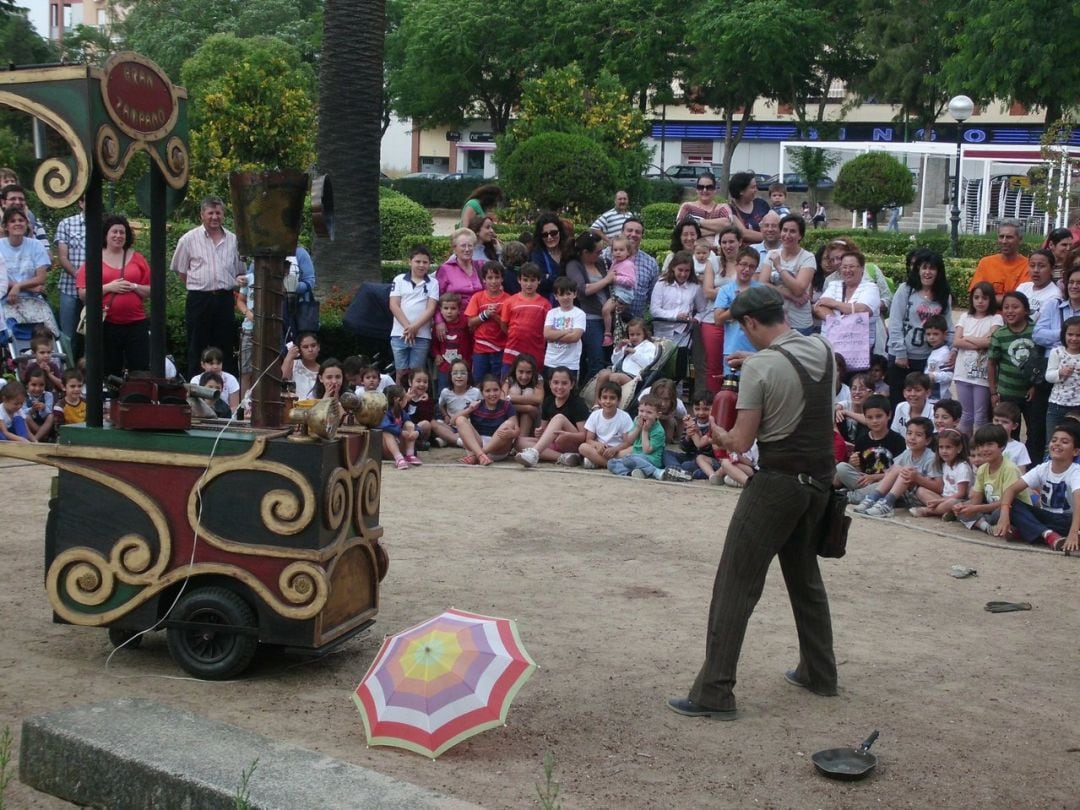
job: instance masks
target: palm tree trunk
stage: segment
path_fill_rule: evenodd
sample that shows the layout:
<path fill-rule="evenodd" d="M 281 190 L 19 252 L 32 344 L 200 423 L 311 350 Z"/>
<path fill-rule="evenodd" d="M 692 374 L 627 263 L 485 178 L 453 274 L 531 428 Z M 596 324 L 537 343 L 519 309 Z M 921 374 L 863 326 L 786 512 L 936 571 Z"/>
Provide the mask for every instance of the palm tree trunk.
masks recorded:
<path fill-rule="evenodd" d="M 383 91 L 384 0 L 325 0 L 322 63 L 320 67 L 318 171 L 329 175 L 333 186 L 335 229 L 334 240 L 317 239 L 314 256 L 320 288 L 326 289 L 335 284 L 347 290 L 366 280 L 381 279 L 378 203 Z"/>

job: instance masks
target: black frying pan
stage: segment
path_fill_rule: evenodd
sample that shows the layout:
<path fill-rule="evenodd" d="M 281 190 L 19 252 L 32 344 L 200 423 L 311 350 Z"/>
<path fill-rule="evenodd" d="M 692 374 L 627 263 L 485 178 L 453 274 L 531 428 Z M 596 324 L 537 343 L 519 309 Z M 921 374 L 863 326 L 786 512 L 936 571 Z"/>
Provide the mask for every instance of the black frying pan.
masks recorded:
<path fill-rule="evenodd" d="M 842 747 L 820 751 L 812 755 L 812 761 L 820 773 L 829 778 L 852 781 L 864 778 L 876 767 L 877 761 L 876 757 L 868 752 L 880 734 L 876 729 L 858 748 Z"/>

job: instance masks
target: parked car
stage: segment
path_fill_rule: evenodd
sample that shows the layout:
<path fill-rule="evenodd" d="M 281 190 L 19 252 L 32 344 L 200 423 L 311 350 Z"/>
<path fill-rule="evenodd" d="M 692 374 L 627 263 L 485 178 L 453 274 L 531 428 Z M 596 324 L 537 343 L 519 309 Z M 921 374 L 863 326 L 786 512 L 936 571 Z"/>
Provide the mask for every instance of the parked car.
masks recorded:
<path fill-rule="evenodd" d="M 646 176 L 653 179 L 666 179 L 678 184 L 690 187 L 694 186 L 701 175 L 708 173 L 718 176 L 723 168 L 717 164 L 678 164 L 668 167 L 662 172 L 649 172 Z"/>
<path fill-rule="evenodd" d="M 414 172 L 402 176 L 402 179 L 418 179 L 439 180 L 443 179 L 446 175 L 434 172 Z"/>
<path fill-rule="evenodd" d="M 783 182 L 788 192 L 806 192 L 809 188 L 806 178 L 799 174 L 795 173 L 785 173 L 783 181 L 780 181 L 779 174 L 775 174 L 768 178 L 763 187 L 763 191 L 767 189 L 768 185 L 779 182 Z M 826 177 L 815 186 L 820 190 L 829 189 L 834 188 L 835 182 L 832 178 Z M 759 186 L 763 185 L 759 180 Z"/>
<path fill-rule="evenodd" d="M 471 180 L 478 183 L 495 182 L 495 178 L 486 178 L 479 174 L 463 172 L 449 173 L 451 174 L 441 175 L 439 179 L 447 181 L 456 180 Z"/>

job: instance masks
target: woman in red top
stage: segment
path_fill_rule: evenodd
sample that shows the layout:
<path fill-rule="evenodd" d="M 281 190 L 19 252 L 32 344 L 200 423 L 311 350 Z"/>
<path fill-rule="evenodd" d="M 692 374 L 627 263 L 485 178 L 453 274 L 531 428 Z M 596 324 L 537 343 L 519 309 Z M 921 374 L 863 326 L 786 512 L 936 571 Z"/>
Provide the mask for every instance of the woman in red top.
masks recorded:
<path fill-rule="evenodd" d="M 103 329 L 103 371 L 105 375 L 121 376 L 126 371 L 149 370 L 149 332 L 144 303 L 150 292 L 150 268 L 144 257 L 132 248 L 134 234 L 127 219 L 120 215 L 113 215 L 106 218 L 103 224 L 104 241 L 102 255 L 102 303 L 105 314 Z M 86 300 L 86 267 L 84 263 L 78 270 L 76 284 L 80 299 Z"/>

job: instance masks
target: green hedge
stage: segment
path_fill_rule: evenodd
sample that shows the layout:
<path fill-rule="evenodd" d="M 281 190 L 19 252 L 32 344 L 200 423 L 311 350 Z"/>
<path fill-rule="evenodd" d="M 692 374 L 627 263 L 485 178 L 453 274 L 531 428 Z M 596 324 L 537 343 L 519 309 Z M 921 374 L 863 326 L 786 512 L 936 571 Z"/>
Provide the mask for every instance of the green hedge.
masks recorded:
<path fill-rule="evenodd" d="M 408 250 L 414 242 L 402 248 L 403 239 L 407 234 L 422 233 L 431 233 L 434 227 L 433 219 L 427 210 L 421 205 L 413 200 L 385 187 L 381 187 L 379 204 L 380 236 L 380 252 L 383 258 L 390 259 L 401 258 L 408 255 Z"/>
<path fill-rule="evenodd" d="M 669 180 L 652 178 L 647 180 L 643 186 L 644 192 L 640 200 L 631 200 L 631 207 L 637 211 L 649 205 L 659 203 L 675 203 L 677 207 L 683 199 L 685 188 Z"/>
<path fill-rule="evenodd" d="M 440 208 L 461 209 L 473 190 L 484 183 L 495 182 L 480 178 L 474 178 L 450 180 L 442 180 L 419 178 L 402 178 L 384 182 L 385 186 L 406 196 L 427 208 Z"/>
<path fill-rule="evenodd" d="M 652 238 L 658 238 L 663 236 L 666 243 L 670 243 L 670 235 L 674 227 L 680 203 L 674 202 L 658 202 L 646 206 L 640 210 L 640 214 L 643 224 L 645 233 Z"/>

